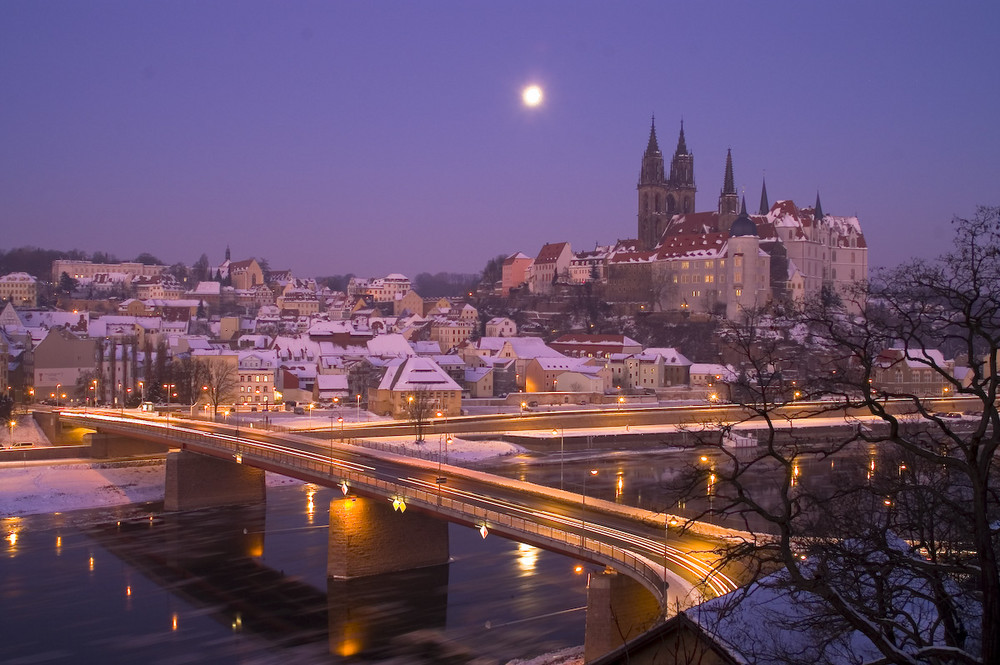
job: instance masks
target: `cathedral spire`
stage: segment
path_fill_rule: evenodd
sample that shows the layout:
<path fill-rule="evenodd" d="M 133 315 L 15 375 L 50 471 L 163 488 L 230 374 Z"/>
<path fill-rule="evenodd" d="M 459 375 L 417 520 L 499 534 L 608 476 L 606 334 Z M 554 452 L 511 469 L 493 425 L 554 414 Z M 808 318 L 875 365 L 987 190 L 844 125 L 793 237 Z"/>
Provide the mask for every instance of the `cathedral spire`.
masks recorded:
<path fill-rule="evenodd" d="M 762 185 L 760 205 L 758 214 L 765 215 L 769 212 L 770 206 L 769 206 L 766 188 L 766 179 L 762 178 Z"/>
<path fill-rule="evenodd" d="M 822 219 L 824 215 L 821 205 L 819 192 L 817 190 L 817 195 L 814 210 L 814 218 L 818 221 Z"/>
<path fill-rule="evenodd" d="M 675 155 L 685 155 L 689 154 L 686 144 L 684 131 L 683 118 L 680 124 L 680 128 L 678 141 L 676 150 L 675 151 Z"/>
<path fill-rule="evenodd" d="M 732 162 L 731 149 L 727 149 L 727 154 L 722 195 L 734 195 L 737 193 L 735 188 Z"/>
<path fill-rule="evenodd" d="M 745 195 L 744 197 L 743 195 L 741 203 L 740 216 L 744 216 L 744 217 L 748 216 L 746 205 Z"/>
<path fill-rule="evenodd" d="M 720 215 L 737 215 L 739 204 L 739 200 L 735 186 L 731 149 L 728 149 L 727 154 L 723 187 L 720 193 L 718 207 L 718 211 Z"/>
<path fill-rule="evenodd" d="M 231 253 L 229 245 L 227 245 L 225 252 L 225 260 L 228 261 L 231 259 Z"/>
<path fill-rule="evenodd" d="M 660 151 L 657 140 L 655 128 L 655 115 L 652 116 L 649 140 L 646 150 L 646 154 L 649 155 L 653 153 L 659 153 Z"/>

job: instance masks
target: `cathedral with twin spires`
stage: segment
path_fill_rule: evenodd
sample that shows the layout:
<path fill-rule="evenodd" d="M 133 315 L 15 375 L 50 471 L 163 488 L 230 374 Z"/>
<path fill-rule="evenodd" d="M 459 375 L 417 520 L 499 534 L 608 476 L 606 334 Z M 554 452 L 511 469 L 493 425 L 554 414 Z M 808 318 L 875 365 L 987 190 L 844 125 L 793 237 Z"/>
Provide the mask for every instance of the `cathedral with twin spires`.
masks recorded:
<path fill-rule="evenodd" d="M 568 242 L 545 244 L 534 258 L 518 253 L 505 260 L 502 287 L 504 294 L 524 283 L 534 293 L 551 293 L 561 284 L 600 283 L 608 300 L 637 302 L 651 310 L 717 314 L 736 319 L 742 310 L 758 307 L 776 299 L 799 300 L 828 288 L 843 294 L 852 283 L 867 279 L 868 263 L 867 247 L 858 218 L 824 214 L 818 192 L 814 206 L 800 208 L 792 200 L 779 200 L 769 205 L 766 187 L 762 184 L 760 204 L 755 214 L 749 213 L 735 186 L 734 162 L 731 150 L 727 152 L 719 196 L 714 210 L 697 212 L 693 153 L 689 150 L 682 122 L 668 170 L 658 142 L 654 119 L 642 158 L 637 189 L 637 237 L 585 252 L 573 252 Z"/>
<path fill-rule="evenodd" d="M 637 273 L 650 283 L 655 307 L 665 310 L 702 311 L 736 316 L 740 309 L 762 305 L 775 298 L 788 297 L 797 300 L 829 288 L 842 293 L 852 283 L 867 278 L 868 263 L 866 243 L 857 217 L 844 217 L 824 214 L 818 192 L 815 206 L 800 208 L 788 199 L 769 204 L 765 185 L 762 181 L 760 204 L 755 214 L 748 213 L 736 190 L 732 151 L 727 152 L 719 197 L 715 210 L 697 212 L 693 153 L 689 150 L 682 122 L 667 176 L 664 157 L 659 147 L 654 119 L 641 164 L 638 185 L 637 235 L 633 246 L 620 242 L 608 257 L 608 281 L 611 292 L 635 288 Z"/>

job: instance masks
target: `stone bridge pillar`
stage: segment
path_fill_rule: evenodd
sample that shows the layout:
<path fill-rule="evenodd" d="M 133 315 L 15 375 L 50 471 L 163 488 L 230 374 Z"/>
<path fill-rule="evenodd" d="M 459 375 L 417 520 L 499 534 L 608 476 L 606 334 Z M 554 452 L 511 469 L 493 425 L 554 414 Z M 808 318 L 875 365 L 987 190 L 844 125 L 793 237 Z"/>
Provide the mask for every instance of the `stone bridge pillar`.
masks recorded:
<path fill-rule="evenodd" d="M 644 586 L 627 575 L 607 569 L 601 573 L 591 575 L 588 584 L 584 655 L 584 663 L 590 662 L 634 638 L 651 627 L 663 615 L 656 599 Z"/>
<path fill-rule="evenodd" d="M 226 505 L 259 503 L 265 500 L 265 474 L 263 470 L 225 460 L 186 451 L 170 452 L 166 458 L 165 498 L 164 509 L 168 511 L 179 511 Z"/>
<path fill-rule="evenodd" d="M 330 505 L 328 563 L 328 578 L 347 579 L 443 564 L 449 561 L 448 522 L 410 509 L 404 512 L 396 511 L 389 500 L 357 497 L 333 500 Z"/>
<path fill-rule="evenodd" d="M 120 435 L 96 432 L 83 435 L 84 444 L 91 446 L 91 458 L 103 459 L 127 456 L 164 453 L 167 449 L 164 445 Z"/>

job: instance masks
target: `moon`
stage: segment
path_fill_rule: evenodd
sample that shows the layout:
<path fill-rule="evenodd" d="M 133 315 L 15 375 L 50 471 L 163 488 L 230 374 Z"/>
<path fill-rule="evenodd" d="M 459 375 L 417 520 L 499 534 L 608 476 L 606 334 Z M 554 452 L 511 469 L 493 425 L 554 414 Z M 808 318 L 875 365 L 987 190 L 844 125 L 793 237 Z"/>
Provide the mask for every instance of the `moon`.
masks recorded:
<path fill-rule="evenodd" d="M 541 87 L 533 84 L 526 87 L 522 90 L 522 100 L 525 106 L 530 107 L 537 107 L 541 105 L 544 95 L 543 91 Z"/>

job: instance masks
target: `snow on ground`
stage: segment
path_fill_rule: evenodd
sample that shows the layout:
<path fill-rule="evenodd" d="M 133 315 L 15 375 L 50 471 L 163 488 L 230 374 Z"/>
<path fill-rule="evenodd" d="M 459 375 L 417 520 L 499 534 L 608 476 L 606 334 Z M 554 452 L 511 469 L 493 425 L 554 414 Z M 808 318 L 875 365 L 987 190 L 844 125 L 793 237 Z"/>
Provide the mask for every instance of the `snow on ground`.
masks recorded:
<path fill-rule="evenodd" d="M 65 463 L 39 462 L 32 463 L 10 462 L 0 464 L 0 518 L 108 507 L 163 500 L 165 467 L 161 458 L 140 461 L 107 463 L 91 463 L 81 460 Z M 268 473 L 266 477 L 267 486 L 297 484 L 302 481 Z"/>
<path fill-rule="evenodd" d="M 515 659 L 508 662 L 507 665 L 583 665 L 584 661 L 583 652 L 583 646 L 575 646 L 528 659 Z"/>
<path fill-rule="evenodd" d="M 520 446 L 499 440 L 472 440 L 453 436 L 450 445 L 444 435 L 432 434 L 419 444 L 412 436 L 383 437 L 375 441 L 366 441 L 363 445 L 371 449 L 380 450 L 423 458 L 437 460 L 440 454 L 445 463 L 460 465 L 474 463 L 496 458 L 520 454 L 526 450 Z"/>
<path fill-rule="evenodd" d="M 48 440 L 34 419 L 30 414 L 18 414 L 13 417 L 15 424 L 13 428 L 10 428 L 9 421 L 0 433 L 0 447 L 5 448 L 9 448 L 12 442 L 20 442 L 24 441 L 32 443 L 34 447 L 49 446 L 50 444 Z"/>

